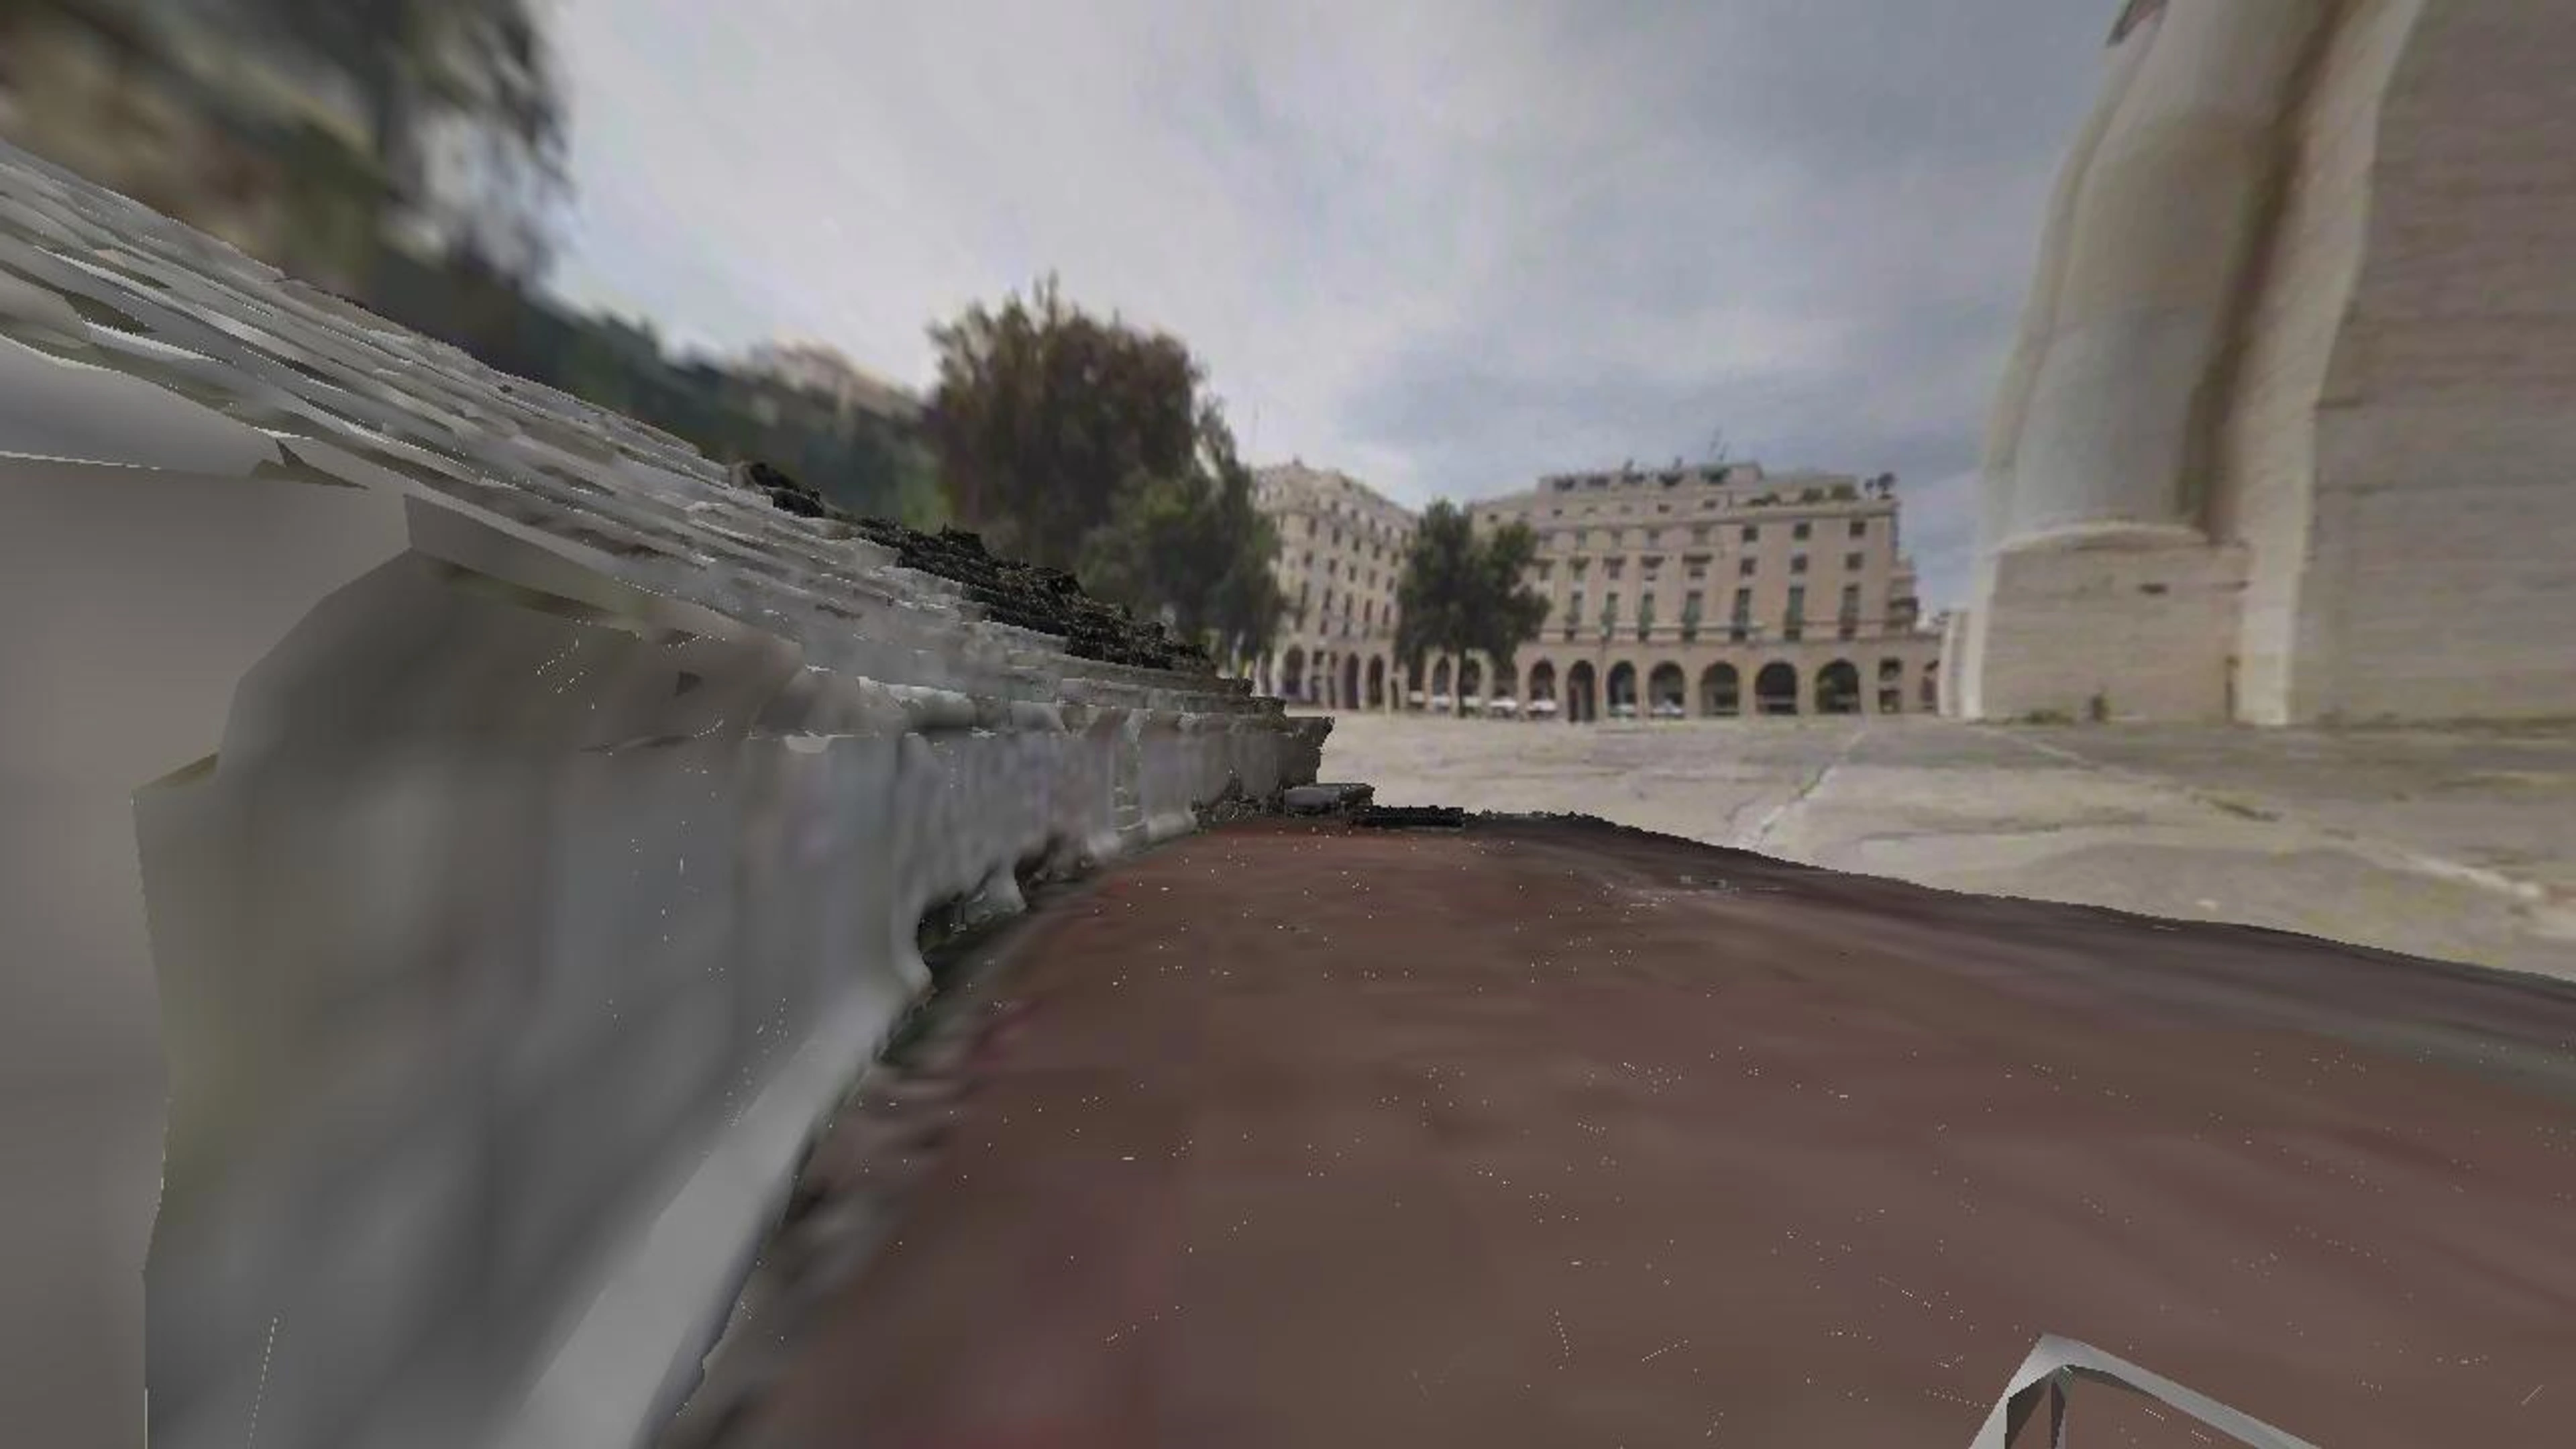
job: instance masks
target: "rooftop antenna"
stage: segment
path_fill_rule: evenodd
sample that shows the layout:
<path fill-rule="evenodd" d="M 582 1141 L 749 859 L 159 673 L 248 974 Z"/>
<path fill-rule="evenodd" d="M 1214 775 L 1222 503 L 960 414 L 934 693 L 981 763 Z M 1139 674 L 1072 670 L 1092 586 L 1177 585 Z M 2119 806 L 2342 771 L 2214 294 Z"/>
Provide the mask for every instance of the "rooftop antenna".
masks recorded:
<path fill-rule="evenodd" d="M 1730 453 L 1725 431 L 1721 426 L 1713 432 L 1707 448 L 1706 461 L 1709 467 L 1722 467 L 1730 461 Z"/>

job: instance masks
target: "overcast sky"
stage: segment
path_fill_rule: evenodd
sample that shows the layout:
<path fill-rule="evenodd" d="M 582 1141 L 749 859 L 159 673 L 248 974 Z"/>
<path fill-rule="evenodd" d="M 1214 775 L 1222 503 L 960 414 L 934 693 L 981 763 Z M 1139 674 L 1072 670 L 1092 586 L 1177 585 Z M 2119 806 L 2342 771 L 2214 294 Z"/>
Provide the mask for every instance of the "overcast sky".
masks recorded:
<path fill-rule="evenodd" d="M 819 336 L 899 381 L 931 379 L 927 323 L 1057 270 L 1071 299 L 1175 331 L 1204 358 L 1252 459 L 1337 465 L 1411 504 L 1516 491 L 1547 470 L 1700 457 L 1721 427 L 1736 458 L 1900 477 L 1907 531 L 1934 606 L 1959 602 L 1973 523 L 1968 504 L 1988 399 L 2029 281 L 2046 190 L 2092 96 L 2117 0 L 1279 0 L 1271 5 L 1203 0 L 561 0 L 556 34 L 570 89 L 577 216 L 557 285 L 574 300 L 650 315 L 668 334 L 727 351 L 776 334 Z"/>

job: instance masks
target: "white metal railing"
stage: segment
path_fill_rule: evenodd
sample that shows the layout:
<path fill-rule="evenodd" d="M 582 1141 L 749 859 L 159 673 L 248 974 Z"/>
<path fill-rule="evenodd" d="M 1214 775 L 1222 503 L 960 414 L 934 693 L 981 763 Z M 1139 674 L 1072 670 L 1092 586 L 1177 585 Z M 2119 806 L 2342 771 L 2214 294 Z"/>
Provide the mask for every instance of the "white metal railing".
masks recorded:
<path fill-rule="evenodd" d="M 2067 1449 L 2068 1389 L 2083 1379 L 2110 1383 L 2152 1399 L 2254 1449 L 2319 1449 L 2316 1445 L 2154 1373 L 2082 1342 L 2045 1334 L 2017 1370 L 1970 1445 L 1970 1449 L 2009 1449 L 2044 1400 L 2049 1409 L 2051 1449 Z"/>

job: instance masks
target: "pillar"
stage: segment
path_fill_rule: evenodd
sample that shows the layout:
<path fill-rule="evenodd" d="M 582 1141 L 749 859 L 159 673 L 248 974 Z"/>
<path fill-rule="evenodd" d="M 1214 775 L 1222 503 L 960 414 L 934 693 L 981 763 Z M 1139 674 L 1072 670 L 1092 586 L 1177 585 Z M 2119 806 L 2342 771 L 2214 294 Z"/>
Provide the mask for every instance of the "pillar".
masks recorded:
<path fill-rule="evenodd" d="M 2248 273 L 2271 220 L 2288 145 L 2285 123 L 2300 71 L 2333 0 L 2171 0 L 2116 41 L 2104 94 L 2071 157 L 2052 203 L 2039 274 L 1990 427 L 1975 593 L 1958 685 L 1965 714 L 1988 717 L 2075 707 L 2099 692 L 2158 716 L 2199 712 L 2222 681 L 2231 623 L 2210 618 L 2213 600 L 2227 597 L 2229 558 L 2211 548 L 2202 525 L 2201 474 L 2223 404 L 2224 367 Z"/>

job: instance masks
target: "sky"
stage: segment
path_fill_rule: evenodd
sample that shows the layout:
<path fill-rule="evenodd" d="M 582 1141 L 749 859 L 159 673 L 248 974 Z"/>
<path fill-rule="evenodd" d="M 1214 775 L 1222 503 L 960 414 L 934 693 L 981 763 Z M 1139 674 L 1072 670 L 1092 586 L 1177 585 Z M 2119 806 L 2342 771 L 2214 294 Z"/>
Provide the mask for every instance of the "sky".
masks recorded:
<path fill-rule="evenodd" d="M 1730 455 L 1775 467 L 1899 474 L 1906 540 L 1933 608 L 1962 601 L 1974 528 L 1971 497 L 1988 405 L 2027 291 L 2048 190 L 2093 94 L 2118 0 L 1277 0 L 1269 5 L 1209 0 L 557 0 L 555 38 L 572 116 L 573 219 L 554 285 L 572 301 L 651 317 L 669 338 L 723 352 L 776 336 L 819 337 L 884 375 L 921 387 L 934 375 L 927 326 L 1055 271 L 1070 301 L 1176 333 L 1201 356 L 1251 461 L 1337 466 L 1412 506 L 1520 491 L 1549 471 L 1704 458 L 1721 430 Z"/>

